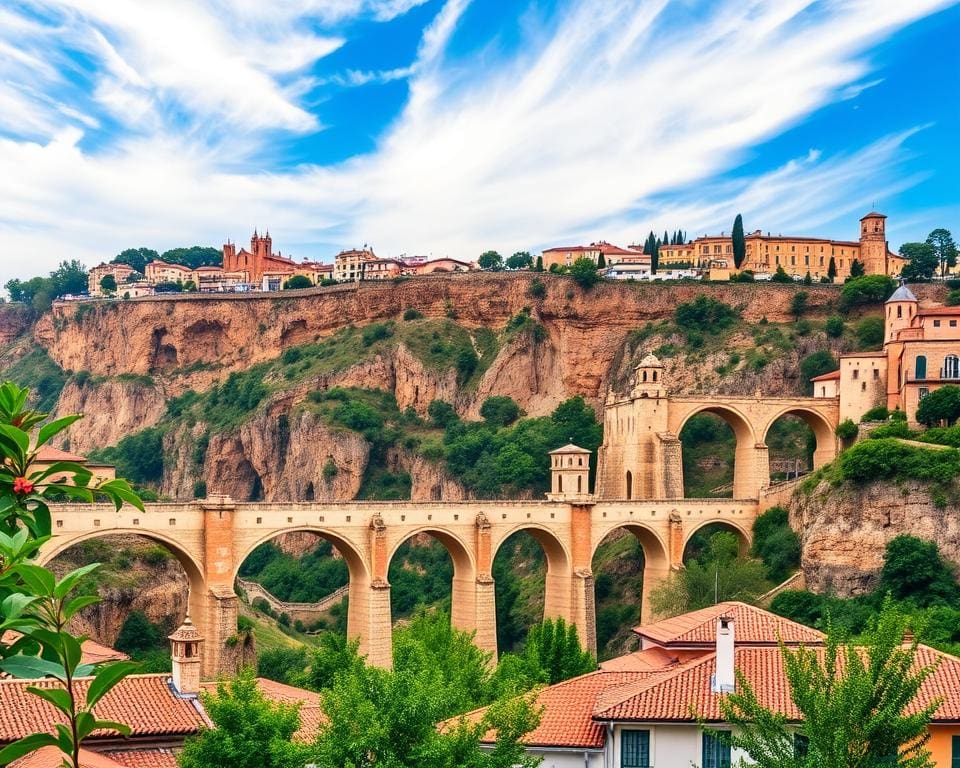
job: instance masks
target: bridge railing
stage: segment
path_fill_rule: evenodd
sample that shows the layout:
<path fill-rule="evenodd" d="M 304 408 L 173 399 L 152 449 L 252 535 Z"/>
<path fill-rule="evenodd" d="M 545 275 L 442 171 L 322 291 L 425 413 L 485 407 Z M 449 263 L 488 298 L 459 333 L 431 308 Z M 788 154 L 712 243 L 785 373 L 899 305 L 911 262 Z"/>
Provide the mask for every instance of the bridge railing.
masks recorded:
<path fill-rule="evenodd" d="M 316 602 L 312 603 L 299 603 L 282 601 L 274 596 L 259 583 L 242 579 L 238 577 L 236 581 L 238 586 L 246 593 L 248 599 L 251 603 L 258 598 L 263 599 L 276 613 L 299 614 L 319 614 L 327 611 L 340 602 L 349 594 L 349 585 L 343 586 Z"/>

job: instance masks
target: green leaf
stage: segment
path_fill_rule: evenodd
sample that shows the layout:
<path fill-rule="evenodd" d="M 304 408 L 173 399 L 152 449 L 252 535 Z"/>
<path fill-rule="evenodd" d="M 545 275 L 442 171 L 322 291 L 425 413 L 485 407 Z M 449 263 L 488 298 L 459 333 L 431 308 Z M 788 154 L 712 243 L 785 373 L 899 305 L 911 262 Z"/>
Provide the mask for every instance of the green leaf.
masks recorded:
<path fill-rule="evenodd" d="M 82 648 L 80 643 L 77 639 L 65 632 L 61 632 L 60 634 L 63 651 L 63 658 L 65 662 L 65 667 L 73 670 L 81 663 L 82 657 Z"/>
<path fill-rule="evenodd" d="M 74 414 L 50 422 L 41 427 L 38 433 L 36 448 L 45 444 L 52 438 L 78 420 L 84 417 L 82 414 Z"/>
<path fill-rule="evenodd" d="M 0 751 L 0 766 L 5 766 L 18 759 L 37 750 L 47 746 L 59 746 L 57 738 L 50 734 L 32 734 L 8 745 Z"/>
<path fill-rule="evenodd" d="M 0 423 L 0 441 L 9 441 L 13 443 L 19 451 L 19 455 L 24 457 L 29 453 L 30 437 L 28 433 L 11 425 Z"/>
<path fill-rule="evenodd" d="M 98 493 L 102 493 L 110 497 L 118 510 L 122 507 L 122 502 L 126 502 L 141 511 L 144 511 L 143 503 L 139 496 L 135 493 L 126 481 L 119 479 L 115 479 L 106 481 L 97 485 L 95 489 Z"/>
<path fill-rule="evenodd" d="M 96 595 L 81 595 L 66 602 L 63 607 L 63 613 L 65 620 L 69 621 L 76 613 L 84 608 L 98 603 L 102 599 Z"/>
<path fill-rule="evenodd" d="M 0 669 L 14 677 L 22 679 L 38 679 L 48 677 L 54 677 L 61 680 L 65 679 L 65 670 L 61 664 L 32 656 L 16 655 L 0 661 Z"/>
<path fill-rule="evenodd" d="M 35 483 L 39 483 L 52 475 L 91 475 L 90 470 L 81 464 L 76 462 L 64 461 L 55 462 L 45 469 L 39 472 L 31 474 L 31 480 Z"/>
<path fill-rule="evenodd" d="M 26 689 L 32 694 L 47 701 L 69 717 L 72 713 L 72 707 L 69 692 L 63 688 L 42 688 L 31 686 Z"/>
<path fill-rule="evenodd" d="M 3 600 L 0 604 L 0 615 L 4 616 L 7 620 L 15 619 L 21 616 L 27 607 L 38 600 L 36 596 L 20 593 L 13 593 Z"/>
<path fill-rule="evenodd" d="M 85 711 L 77 712 L 76 718 L 77 740 L 81 741 L 92 733 L 96 726 L 96 721 L 93 715 L 89 712 Z"/>
<path fill-rule="evenodd" d="M 55 577 L 53 573 L 47 569 L 40 566 L 28 564 L 20 564 L 13 569 L 23 580 L 32 593 L 38 596 L 45 597 L 51 596 L 55 587 Z"/>
<path fill-rule="evenodd" d="M 92 563 L 76 569 L 67 574 L 55 587 L 53 593 L 55 598 L 60 599 L 64 598 L 73 588 L 79 579 L 100 567 L 100 563 Z"/>
<path fill-rule="evenodd" d="M 125 661 L 112 663 L 101 668 L 96 674 L 95 678 L 91 683 L 88 690 L 86 699 L 88 708 L 92 708 L 100 699 L 125 677 L 130 674 L 139 667 L 138 663 Z"/>

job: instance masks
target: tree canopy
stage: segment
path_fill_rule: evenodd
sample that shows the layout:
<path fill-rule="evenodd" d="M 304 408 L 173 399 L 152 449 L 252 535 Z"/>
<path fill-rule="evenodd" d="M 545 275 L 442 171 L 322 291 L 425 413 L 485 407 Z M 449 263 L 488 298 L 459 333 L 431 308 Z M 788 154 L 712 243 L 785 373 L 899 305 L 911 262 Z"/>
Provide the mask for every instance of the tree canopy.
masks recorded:
<path fill-rule="evenodd" d="M 529 269 L 533 263 L 532 255 L 527 251 L 518 251 L 506 259 L 505 263 L 505 267 L 512 270 L 523 269 Z"/>
<path fill-rule="evenodd" d="M 940 264 L 936 248 L 929 242 L 909 242 L 901 245 L 899 252 L 902 257 L 909 260 L 904 266 L 901 272 L 901 277 L 908 282 L 925 282 L 930 280 L 936 272 Z"/>
<path fill-rule="evenodd" d="M 295 275 L 284 281 L 283 288 L 287 290 L 304 289 L 313 287 L 313 283 L 310 278 L 304 275 Z"/>
<path fill-rule="evenodd" d="M 929 234 L 926 241 L 934 250 L 935 255 L 940 268 L 941 275 L 945 276 L 948 270 L 956 266 L 958 257 L 958 249 L 956 244 L 950 231 L 943 228 L 937 228 Z"/>
<path fill-rule="evenodd" d="M 944 421 L 948 426 L 954 424 L 960 416 L 960 386 L 954 385 L 945 385 L 931 392 L 922 398 L 919 404 L 916 416 L 918 421 L 929 426 L 935 426 Z"/>
<path fill-rule="evenodd" d="M 160 258 L 157 251 L 145 247 L 125 249 L 112 259 L 111 263 L 118 264 L 125 264 L 129 266 L 137 272 L 143 274 L 148 263 Z"/>
<path fill-rule="evenodd" d="M 504 264 L 502 256 L 497 251 L 487 251 L 480 255 L 477 262 L 480 269 L 491 271 L 500 271 L 504 268 Z"/>
<path fill-rule="evenodd" d="M 569 273 L 575 282 L 583 289 L 588 290 L 594 286 L 601 278 L 597 270 L 597 266 L 590 258 L 584 257 L 580 257 L 570 266 Z"/>
<path fill-rule="evenodd" d="M 858 306 L 883 302 L 893 293 L 895 286 L 893 279 L 885 275 L 866 275 L 859 277 L 852 277 L 842 286 L 840 306 L 842 310 L 847 311 Z"/>
<path fill-rule="evenodd" d="M 742 215 L 738 213 L 735 218 L 732 233 L 732 245 L 735 268 L 739 269 L 745 260 L 746 252 L 745 240 Z"/>

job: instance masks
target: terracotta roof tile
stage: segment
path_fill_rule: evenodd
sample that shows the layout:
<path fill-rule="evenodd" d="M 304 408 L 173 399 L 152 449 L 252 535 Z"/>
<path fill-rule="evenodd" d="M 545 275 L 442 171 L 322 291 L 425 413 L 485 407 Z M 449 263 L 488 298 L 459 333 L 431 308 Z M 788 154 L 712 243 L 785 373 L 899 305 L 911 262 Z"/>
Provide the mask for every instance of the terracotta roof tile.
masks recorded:
<path fill-rule="evenodd" d="M 814 382 L 819 381 L 836 380 L 840 380 L 840 373 L 839 369 L 834 371 L 811 378 L 810 381 Z"/>
<path fill-rule="evenodd" d="M 789 644 L 803 643 L 810 644 L 820 644 L 825 639 L 823 633 L 779 616 L 763 609 L 738 602 L 729 601 L 651 624 L 634 628 L 634 632 L 658 645 L 666 647 L 712 647 L 716 641 L 716 620 L 721 616 L 728 616 L 734 619 L 736 644 L 767 645 L 778 645 L 778 639 Z"/>
<path fill-rule="evenodd" d="M 127 750 L 112 751 L 104 753 L 114 760 L 117 764 L 125 768 L 177 768 L 176 754 L 172 750 L 166 749 L 131 749 Z"/>
<path fill-rule="evenodd" d="M 83 463 L 88 460 L 84 457 L 58 449 L 48 445 L 43 445 L 37 452 L 35 460 L 41 462 L 54 462 L 63 461 Z"/>
<path fill-rule="evenodd" d="M 597 720 L 640 721 L 694 721 L 694 714 L 707 721 L 722 721 L 717 695 L 711 691 L 711 677 L 715 671 L 715 654 L 709 654 L 661 674 L 605 692 L 598 701 L 594 716 Z M 796 720 L 800 715 L 791 701 L 780 647 L 755 647 L 737 648 L 735 655 L 736 668 L 746 677 L 762 705 Z M 940 659 L 939 667 L 925 681 L 911 709 L 915 710 L 938 698 L 943 700 L 932 720 L 954 722 L 960 720 L 960 660 L 921 645 L 917 657 L 918 664 L 929 665 Z M 815 649 L 818 654 L 824 654 L 825 648 Z"/>
<path fill-rule="evenodd" d="M 605 739 L 605 726 L 593 720 L 592 714 L 598 697 L 604 690 L 648 677 L 649 672 L 613 672 L 597 671 L 539 690 L 534 707 L 542 707 L 542 716 L 538 727 L 526 735 L 521 741 L 528 746 L 547 746 L 588 749 L 601 749 Z M 469 719 L 474 720 L 482 716 L 485 708 L 464 715 Z M 495 739 L 495 734 L 491 732 L 483 740 L 491 744 Z"/>
<path fill-rule="evenodd" d="M 96 708 L 96 715 L 102 719 L 123 722 L 131 727 L 133 736 L 168 735 L 188 735 L 207 725 L 207 721 L 190 700 L 178 698 L 170 688 L 168 673 L 128 676 L 103 698 Z M 6 743 L 35 732 L 52 731 L 52 724 L 62 721 L 57 711 L 51 705 L 26 691 L 29 686 L 53 688 L 60 684 L 52 680 L 0 680 L 0 743 Z M 84 697 L 91 678 L 76 680 L 77 693 Z M 94 738 L 111 734 L 96 731 Z"/>
<path fill-rule="evenodd" d="M 678 663 L 679 658 L 665 649 L 658 647 L 653 647 L 638 651 L 601 662 L 599 666 L 602 671 L 613 672 L 646 672 L 659 671 Z"/>
<path fill-rule="evenodd" d="M 12 763 L 10 768 L 61 768 L 64 764 L 64 755 L 59 749 L 52 747 L 45 747 Z M 117 762 L 107 755 L 81 748 L 79 756 L 80 768 L 124 768 L 122 764 Z"/>

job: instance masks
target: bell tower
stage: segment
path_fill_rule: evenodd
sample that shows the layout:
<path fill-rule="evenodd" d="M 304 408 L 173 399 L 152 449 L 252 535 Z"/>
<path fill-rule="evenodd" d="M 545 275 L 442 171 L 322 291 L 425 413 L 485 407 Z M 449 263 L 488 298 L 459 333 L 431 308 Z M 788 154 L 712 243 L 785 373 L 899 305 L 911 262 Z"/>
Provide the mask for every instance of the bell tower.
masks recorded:
<path fill-rule="evenodd" d="M 884 309 L 885 315 L 885 331 L 884 344 L 894 341 L 898 332 L 911 326 L 918 311 L 918 300 L 906 285 L 901 284 L 885 303 Z"/>
<path fill-rule="evenodd" d="M 200 691 L 201 665 L 201 646 L 204 640 L 188 615 L 181 626 L 167 638 L 171 641 L 172 675 L 172 683 L 177 694 L 182 697 L 196 696 Z"/>
<path fill-rule="evenodd" d="M 551 492 L 547 494 L 547 498 L 552 501 L 585 501 L 590 497 L 589 482 L 590 460 L 590 452 L 571 443 L 549 453 L 551 464 Z"/>
<path fill-rule="evenodd" d="M 866 274 L 887 274 L 887 257 L 888 247 L 885 232 L 886 215 L 876 212 L 872 212 L 860 219 L 860 260 L 864 267 Z"/>

